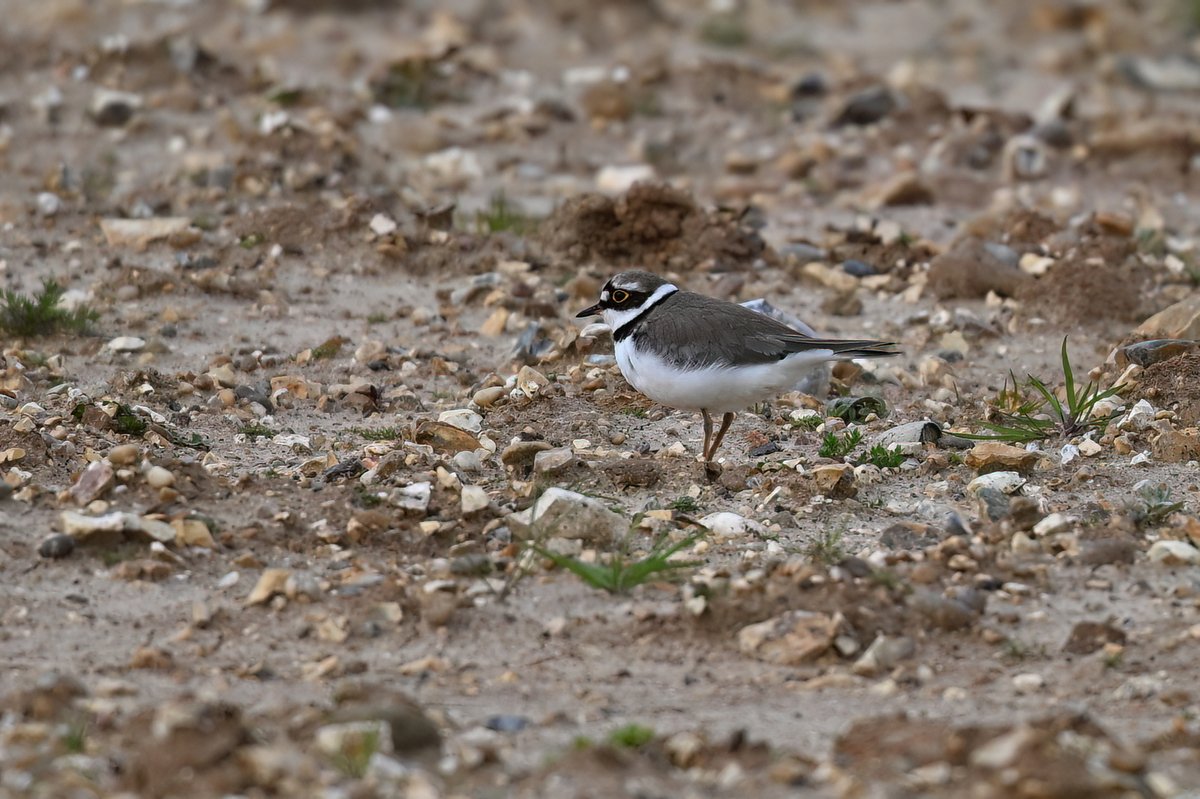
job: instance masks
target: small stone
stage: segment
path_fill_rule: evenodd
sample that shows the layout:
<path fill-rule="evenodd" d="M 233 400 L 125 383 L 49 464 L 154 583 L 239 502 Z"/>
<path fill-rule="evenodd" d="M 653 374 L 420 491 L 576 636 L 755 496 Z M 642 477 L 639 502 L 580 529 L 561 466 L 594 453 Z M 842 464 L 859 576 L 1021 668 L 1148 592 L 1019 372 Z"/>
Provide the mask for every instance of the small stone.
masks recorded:
<path fill-rule="evenodd" d="M 551 475 L 565 471 L 575 465 L 577 459 L 573 451 L 568 447 L 543 450 L 534 454 L 533 473 L 540 475 Z"/>
<path fill-rule="evenodd" d="M 442 412 L 438 418 L 439 422 L 451 425 L 467 432 L 477 434 L 481 432 L 482 426 L 482 416 L 475 412 L 468 409 L 456 409 Z"/>
<path fill-rule="evenodd" d="M 1027 481 L 1016 472 L 1012 471 L 998 471 L 979 476 L 969 483 L 966 488 L 967 494 L 976 494 L 985 488 L 992 488 L 1006 494 L 1015 494 Z"/>
<path fill-rule="evenodd" d="M 455 576 L 464 576 L 471 577 L 488 575 L 493 569 L 492 557 L 485 553 L 472 553 L 451 559 L 449 569 L 451 574 Z"/>
<path fill-rule="evenodd" d="M 1168 566 L 1191 565 L 1200 565 L 1200 549 L 1184 541 L 1166 539 L 1157 541 L 1149 548 L 1148 557 L 1151 562 L 1160 563 Z"/>
<path fill-rule="evenodd" d="M 1080 453 L 1086 457 L 1093 457 L 1099 454 L 1103 448 L 1099 443 L 1091 439 L 1083 439 L 1078 446 Z"/>
<path fill-rule="evenodd" d="M 479 512 L 487 508 L 490 503 L 490 497 L 482 487 L 474 485 L 464 485 L 462 489 L 460 498 L 461 502 L 461 509 L 464 516 Z"/>
<path fill-rule="evenodd" d="M 495 386 L 478 390 L 473 396 L 472 401 L 481 408 L 490 408 L 507 395 L 506 390 L 500 386 Z"/>
<path fill-rule="evenodd" d="M 451 463 L 454 468 L 459 471 L 474 474 L 483 471 L 483 463 L 478 453 L 471 451 L 463 451 L 458 453 L 451 459 Z"/>
<path fill-rule="evenodd" d="M 854 496 L 857 491 L 854 469 L 851 464 L 823 464 L 813 467 L 812 475 L 818 491 L 826 496 L 834 498 L 845 498 Z"/>
<path fill-rule="evenodd" d="M 1099 622 L 1084 621 L 1076 623 L 1063 647 L 1063 652 L 1070 654 L 1085 655 L 1098 651 L 1110 644 L 1124 645 L 1126 641 L 1126 634 L 1120 628 L 1116 627 L 1110 622 Z"/>
<path fill-rule="evenodd" d="M 980 510 L 980 515 L 990 521 L 999 521 L 1009 516 L 1011 507 L 1009 497 L 998 489 L 990 486 L 985 486 L 975 492 L 976 501 Z"/>
<path fill-rule="evenodd" d="M 68 491 L 78 505 L 85 506 L 104 495 L 111 488 L 115 481 L 115 474 L 110 464 L 103 460 L 91 462 Z"/>
<path fill-rule="evenodd" d="M 740 538 L 765 535 L 767 531 L 762 524 L 732 512 L 724 511 L 706 515 L 699 520 L 701 524 L 709 530 L 717 540 Z"/>
<path fill-rule="evenodd" d="M 68 557 L 75 549 L 75 539 L 69 535 L 59 533 L 49 535 L 40 542 L 37 552 L 42 558 L 57 559 Z"/>
<path fill-rule="evenodd" d="M 543 534 L 570 539 L 576 539 L 607 546 L 628 532 L 629 523 L 623 516 L 612 511 L 600 500 L 557 487 L 551 487 L 538 497 L 528 509 L 512 514 L 507 518 L 509 526 L 515 535 L 527 538 L 535 538 Z"/>
<path fill-rule="evenodd" d="M 863 198 L 863 203 L 867 208 L 876 209 L 899 206 L 929 205 L 935 201 L 935 194 L 931 186 L 916 173 L 911 171 L 906 171 L 893 176 L 880 185 L 867 192 Z"/>
<path fill-rule="evenodd" d="M 439 421 L 425 420 L 418 424 L 415 434 L 416 443 L 430 446 L 435 450 L 444 454 L 454 454 L 464 451 L 474 451 L 481 448 L 480 440 L 470 433 L 451 424 Z"/>
<path fill-rule="evenodd" d="M 250 606 L 267 603 L 274 596 L 284 593 L 286 584 L 291 574 L 291 570 L 282 568 L 273 568 L 264 570 L 255 586 L 245 601 L 245 605 Z"/>
<path fill-rule="evenodd" d="M 500 336 L 504 331 L 511 313 L 506 308 L 497 308 L 480 327 L 479 332 L 481 336 L 490 337 Z"/>
<path fill-rule="evenodd" d="M 395 489 L 388 497 L 389 504 L 408 513 L 422 515 L 426 513 L 432 496 L 432 484 L 426 481 L 411 484 L 404 487 Z"/>
<path fill-rule="evenodd" d="M 1011 679 L 1015 690 L 1019 693 L 1023 694 L 1034 693 L 1042 690 L 1045 686 L 1045 679 L 1042 675 L 1035 673 L 1022 673 L 1016 675 Z"/>
<path fill-rule="evenodd" d="M 999 471 L 1024 472 L 1034 468 L 1040 457 L 1039 453 L 1026 450 L 1022 448 L 999 442 L 980 442 L 964 455 L 964 462 L 981 474 Z"/>
<path fill-rule="evenodd" d="M 146 345 L 146 341 L 140 338 L 131 336 L 120 336 L 108 341 L 107 348 L 115 352 L 135 352 L 144 349 Z"/>
<path fill-rule="evenodd" d="M 600 470 L 605 474 L 617 485 L 623 487 L 651 487 L 657 484 L 663 477 L 663 469 L 660 464 L 651 460 L 633 458 L 635 459 L 614 459 L 606 461 L 599 466 Z"/>
<path fill-rule="evenodd" d="M 1032 530 L 1035 535 L 1041 537 L 1058 534 L 1069 530 L 1080 522 L 1078 517 L 1062 513 L 1051 513 L 1033 525 Z"/>
<path fill-rule="evenodd" d="M 113 247 L 127 246 L 142 250 L 150 243 L 187 231 L 191 224 L 191 219 L 187 217 L 160 217 L 147 219 L 136 219 L 116 218 L 102 219 L 99 223 L 108 245 Z"/>
<path fill-rule="evenodd" d="M 1004 168 L 1009 180 L 1036 180 L 1045 176 L 1048 166 L 1048 152 L 1044 142 L 1032 135 L 1018 135 L 1009 140 L 1004 149 L 1003 158 Z"/>
<path fill-rule="evenodd" d="M 395 220 L 388 216 L 382 213 L 376 213 L 369 222 L 369 227 L 374 234 L 380 237 L 389 236 L 397 230 L 398 226 Z"/>
<path fill-rule="evenodd" d="M 535 441 L 517 441 L 511 444 L 502 451 L 500 455 L 501 462 L 505 467 L 526 475 L 532 470 L 537 453 L 551 449 L 551 445 L 544 441 L 533 440 Z"/>
<path fill-rule="evenodd" d="M 872 677 L 891 669 L 902 660 L 911 657 L 915 651 L 915 645 L 914 640 L 906 636 L 897 637 L 880 635 L 872 643 L 859 659 L 852 665 L 852 671 L 861 676 Z"/>
<path fill-rule="evenodd" d="M 967 628 L 977 620 L 977 614 L 970 607 L 959 601 L 928 590 L 916 591 L 907 602 L 916 612 L 923 616 L 940 629 L 951 631 Z"/>
<path fill-rule="evenodd" d="M 177 519 L 170 523 L 175 533 L 175 541 L 179 546 L 188 547 L 199 547 L 207 549 L 216 549 L 216 543 L 208 526 L 205 522 L 199 519 Z"/>
<path fill-rule="evenodd" d="M 94 93 L 88 112 L 96 124 L 108 127 L 117 127 L 124 126 L 142 106 L 142 100 L 140 96 L 132 93 L 99 88 Z"/>
<path fill-rule="evenodd" d="M 874 86 L 851 96 L 833 121 L 835 127 L 848 125 L 863 126 L 876 123 L 891 113 L 897 106 L 895 97 L 886 86 Z"/>
<path fill-rule="evenodd" d="M 1120 429 L 1139 431 L 1147 429 L 1155 420 L 1155 410 L 1147 400 L 1141 399 L 1133 406 L 1119 423 Z"/>
<path fill-rule="evenodd" d="M 550 381 L 546 376 L 532 367 L 524 365 L 518 373 L 516 381 L 517 388 L 528 398 L 534 398 L 538 393 L 542 389 L 549 385 Z"/>
<path fill-rule="evenodd" d="M 877 274 L 877 270 L 869 264 L 860 260 L 849 259 L 841 262 L 841 269 L 845 272 L 855 277 L 864 277 Z"/>
<path fill-rule="evenodd" d="M 970 763 L 975 767 L 987 769 L 997 772 L 1012 767 L 1035 740 L 1037 732 L 1027 725 L 1019 725 L 1004 734 L 995 737 L 979 746 L 970 753 Z"/>
<path fill-rule="evenodd" d="M 509 733 L 518 732 L 526 728 L 530 722 L 527 717 L 516 715 L 496 715 L 488 718 L 484 725 L 487 729 L 503 733 Z"/>
<path fill-rule="evenodd" d="M 656 172 L 652 166 L 644 164 L 635 165 L 610 165 L 602 167 L 598 172 L 596 178 L 596 186 L 599 191 L 606 194 L 622 194 L 629 191 L 637 182 L 650 181 L 656 179 Z"/>
<path fill-rule="evenodd" d="M 123 444 L 113 447 L 107 454 L 107 460 L 114 465 L 119 466 L 126 466 L 134 464 L 140 456 L 140 449 L 138 445 L 134 444 Z"/>
<path fill-rule="evenodd" d="M 37 195 L 36 201 L 39 213 L 47 217 L 51 217 L 57 215 L 62 207 L 62 200 L 58 195 L 51 192 L 42 192 Z"/>
<path fill-rule="evenodd" d="M 744 653 L 766 662 L 781 665 L 799 665 L 816 659 L 830 649 L 840 625 L 837 619 L 826 614 L 799 610 L 792 610 L 762 622 L 742 627 L 737 636 L 739 649 Z"/>
<path fill-rule="evenodd" d="M 174 484 L 176 479 L 174 474 L 169 470 L 163 467 L 155 465 L 151 467 L 145 474 L 146 482 L 151 486 L 157 488 L 162 488 L 170 486 Z"/>

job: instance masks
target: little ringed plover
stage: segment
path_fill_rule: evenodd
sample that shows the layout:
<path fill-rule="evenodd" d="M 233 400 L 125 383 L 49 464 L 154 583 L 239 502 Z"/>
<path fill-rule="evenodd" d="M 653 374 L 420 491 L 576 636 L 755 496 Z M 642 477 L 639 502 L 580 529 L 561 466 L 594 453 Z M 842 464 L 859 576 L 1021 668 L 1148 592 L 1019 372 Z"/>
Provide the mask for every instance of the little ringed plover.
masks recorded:
<path fill-rule="evenodd" d="M 578 313 L 577 318 L 600 315 L 612 330 L 617 363 L 624 377 L 636 390 L 655 401 L 674 408 L 701 411 L 704 427 L 704 461 L 710 465 L 736 412 L 790 390 L 815 364 L 842 359 L 898 355 L 894 344 L 880 341 L 819 339 L 807 336 L 772 318 L 731 302 L 683 290 L 660 276 L 636 269 L 614 275 L 603 287 L 598 302 Z M 711 413 L 723 413 L 721 424 L 714 437 Z"/>

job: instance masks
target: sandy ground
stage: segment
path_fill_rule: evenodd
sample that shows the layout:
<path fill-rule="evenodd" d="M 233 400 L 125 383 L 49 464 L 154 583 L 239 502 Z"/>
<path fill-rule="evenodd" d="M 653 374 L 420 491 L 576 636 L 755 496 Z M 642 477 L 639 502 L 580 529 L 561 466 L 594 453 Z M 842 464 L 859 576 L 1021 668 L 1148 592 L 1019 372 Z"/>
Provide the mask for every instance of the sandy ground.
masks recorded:
<path fill-rule="evenodd" d="M 576 2 L 52 1 L 10 7 L 0 21 L 0 281 L 28 296 L 51 278 L 98 315 L 85 332 L 3 337 L 0 384 L 0 796 L 1164 797 L 1197 795 L 1198 491 L 1200 376 L 1196 199 L 1200 146 L 1198 18 L 1186 2 Z M 613 366 L 611 338 L 573 318 L 612 273 L 634 265 L 663 273 L 687 288 L 739 301 L 762 298 L 827 335 L 898 341 L 899 358 L 835 369 L 832 382 L 741 414 L 725 443 L 719 478 L 699 464 L 700 419 L 638 397 Z M 1124 386 L 1106 405 L 1113 419 L 1015 451 L 948 438 L 908 445 L 900 466 L 861 465 L 871 441 L 902 424 L 930 419 L 946 432 L 986 432 L 1011 375 L 1061 386 L 1064 335 L 1078 381 Z M 594 588 L 526 547 L 528 541 L 602 564 L 702 530 L 680 569 L 616 595 Z M 888 414 L 857 422 L 865 441 L 844 459 L 819 455 L 834 394 L 882 398 Z M 575 492 L 567 521 L 528 529 L 515 515 L 553 486 Z"/>

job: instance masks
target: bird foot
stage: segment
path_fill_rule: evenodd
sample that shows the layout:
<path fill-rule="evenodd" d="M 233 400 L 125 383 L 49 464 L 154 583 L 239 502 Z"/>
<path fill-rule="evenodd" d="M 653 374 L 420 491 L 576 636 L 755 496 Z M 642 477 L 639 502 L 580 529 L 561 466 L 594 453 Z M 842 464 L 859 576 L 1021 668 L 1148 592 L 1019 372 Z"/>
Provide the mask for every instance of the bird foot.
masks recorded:
<path fill-rule="evenodd" d="M 723 472 L 723 465 L 714 461 L 704 461 L 705 476 L 709 482 L 715 482 Z"/>

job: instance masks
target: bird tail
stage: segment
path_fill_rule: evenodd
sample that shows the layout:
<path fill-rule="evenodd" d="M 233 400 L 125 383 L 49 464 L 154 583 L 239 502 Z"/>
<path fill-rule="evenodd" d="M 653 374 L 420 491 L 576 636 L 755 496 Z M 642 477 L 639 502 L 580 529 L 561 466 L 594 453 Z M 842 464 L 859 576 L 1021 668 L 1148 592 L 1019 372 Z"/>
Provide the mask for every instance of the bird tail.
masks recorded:
<path fill-rule="evenodd" d="M 888 357 L 900 355 L 901 352 L 893 342 L 865 340 L 809 339 L 806 343 L 809 347 L 816 348 L 830 349 L 841 358 L 859 358 Z"/>

